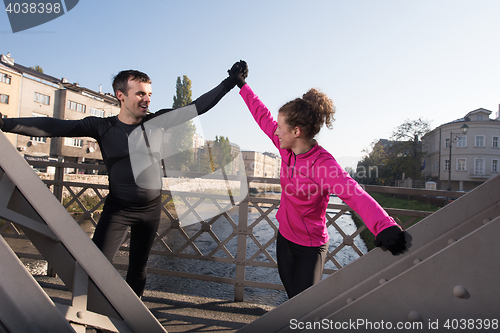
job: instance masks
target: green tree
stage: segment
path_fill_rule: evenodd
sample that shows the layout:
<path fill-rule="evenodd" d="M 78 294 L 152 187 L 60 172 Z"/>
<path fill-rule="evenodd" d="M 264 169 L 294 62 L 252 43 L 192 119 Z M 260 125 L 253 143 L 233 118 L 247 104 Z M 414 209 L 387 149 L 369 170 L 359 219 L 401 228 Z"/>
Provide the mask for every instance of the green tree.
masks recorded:
<path fill-rule="evenodd" d="M 371 144 L 371 150 L 364 149 L 365 155 L 362 160 L 358 162 L 357 166 L 356 175 L 357 181 L 364 184 L 379 185 L 384 185 L 386 181 L 390 178 L 385 167 L 388 157 L 388 152 L 391 143 L 388 140 L 382 139 L 380 140 L 374 140 Z"/>
<path fill-rule="evenodd" d="M 237 153 L 233 155 L 231 145 L 228 137 L 216 136 L 214 141 L 207 141 L 205 146 L 199 150 L 197 156 L 198 160 L 197 164 L 198 164 L 197 170 L 200 172 L 212 172 L 220 168 L 229 164 L 234 160 L 237 155 Z M 227 174 L 232 174 L 238 170 L 238 166 L 233 165 L 233 169 L 229 170 L 224 169 Z"/>
<path fill-rule="evenodd" d="M 356 176 L 359 182 L 367 184 L 387 185 L 391 182 L 404 176 L 419 180 L 421 177 L 420 171 L 424 157 L 421 147 L 420 138 L 430 130 L 430 126 L 428 122 L 420 118 L 416 120 L 407 120 L 402 124 L 395 128 L 391 136 L 390 140 L 384 139 L 372 142 L 371 147 L 371 151 L 365 151 L 366 154 L 360 162 L 359 160 Z"/>
<path fill-rule="evenodd" d="M 198 149 L 197 154 L 197 165 L 195 169 L 196 172 L 209 173 L 213 172 L 212 171 L 211 162 L 213 159 L 213 157 L 211 161 L 211 152 L 212 147 L 208 142 L 205 146 Z M 210 149 L 210 154 L 209 151 L 209 147 Z"/>
<path fill-rule="evenodd" d="M 217 168 L 219 168 L 226 165 L 230 163 L 233 158 L 232 159 L 231 152 L 231 146 L 228 137 L 216 136 L 216 139 L 214 143 L 214 158 L 216 165 Z"/>
<path fill-rule="evenodd" d="M 193 136 L 197 129 L 191 120 L 169 130 L 170 136 L 169 143 L 168 145 L 174 155 L 173 158 L 166 159 L 167 167 L 175 170 L 188 171 L 193 168 L 193 152 L 192 148 L 193 140 Z M 176 109 L 192 103 L 191 81 L 185 74 L 182 79 L 178 76 L 176 86 L 176 94 L 173 98 L 174 101 L 172 107 Z"/>
<path fill-rule="evenodd" d="M 191 80 L 185 75 L 183 75 L 182 79 L 182 81 L 180 77 L 177 78 L 176 87 L 176 94 L 173 98 L 174 102 L 172 107 L 175 109 L 189 104 L 192 103 Z"/>
<path fill-rule="evenodd" d="M 430 123 L 420 118 L 416 120 L 405 120 L 405 122 L 394 129 L 391 139 L 395 142 L 392 148 L 391 156 L 392 158 L 391 165 L 393 165 L 393 172 L 399 172 L 400 175 L 404 174 L 415 179 L 420 179 L 420 171 L 425 155 L 422 151 L 420 139 L 427 133 L 430 131 Z"/>
<path fill-rule="evenodd" d="M 39 66 L 37 65 L 33 67 L 29 67 L 29 68 L 41 73 L 43 73 L 43 69 Z"/>

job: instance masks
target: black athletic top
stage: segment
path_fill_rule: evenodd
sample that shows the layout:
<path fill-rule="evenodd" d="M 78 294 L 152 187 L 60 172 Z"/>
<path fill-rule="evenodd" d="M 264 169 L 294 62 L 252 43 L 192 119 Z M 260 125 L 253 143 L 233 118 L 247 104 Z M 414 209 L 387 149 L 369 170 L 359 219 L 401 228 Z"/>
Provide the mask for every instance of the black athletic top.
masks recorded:
<path fill-rule="evenodd" d="M 140 132 L 141 138 L 146 144 L 138 147 L 143 147 L 143 159 L 147 161 L 151 152 L 150 144 L 156 146 L 162 143 L 154 142 L 155 136 L 147 122 L 155 128 L 160 127 L 163 131 L 168 127 L 174 126 L 206 112 L 218 103 L 221 98 L 232 89 L 233 85 L 224 80 L 218 86 L 201 96 L 189 105 L 176 109 L 163 109 L 147 115 L 139 124 L 129 125 L 120 121 L 117 116 L 101 118 L 91 116 L 78 120 L 64 120 L 46 117 L 20 118 L 4 118 L 2 131 L 37 137 L 91 137 L 97 140 L 101 150 L 102 156 L 108 172 L 110 195 L 111 199 L 123 204 L 139 205 L 150 202 L 159 197 L 161 190 L 161 183 L 158 176 L 156 183 L 160 186 L 139 186 L 136 181 L 139 176 L 134 174 L 129 151 L 129 135 Z M 153 175 L 159 175 L 158 169 Z M 135 134 L 135 142 L 139 136 Z M 140 130 L 132 133 L 136 129 Z"/>

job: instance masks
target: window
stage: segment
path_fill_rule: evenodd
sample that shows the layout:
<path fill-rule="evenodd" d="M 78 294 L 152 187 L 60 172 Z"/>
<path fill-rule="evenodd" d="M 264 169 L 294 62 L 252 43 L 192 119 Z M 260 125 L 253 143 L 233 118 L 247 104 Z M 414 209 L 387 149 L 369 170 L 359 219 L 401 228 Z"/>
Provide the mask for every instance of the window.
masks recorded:
<path fill-rule="evenodd" d="M 73 110 L 84 113 L 86 112 L 86 106 L 82 104 L 76 102 L 70 101 L 68 100 L 67 104 L 67 108 Z"/>
<path fill-rule="evenodd" d="M 10 85 L 11 83 L 11 76 L 6 74 L 2 74 L 1 77 L 1 82 L 5 83 Z"/>
<path fill-rule="evenodd" d="M 47 142 L 47 138 L 45 137 L 30 137 L 30 140 L 36 142 L 41 143 L 45 143 Z"/>
<path fill-rule="evenodd" d="M 466 171 L 466 159 L 464 158 L 461 158 L 457 159 L 457 171 Z"/>
<path fill-rule="evenodd" d="M 445 148 L 449 148 L 450 146 L 450 140 L 451 139 L 447 138 L 445 140 Z"/>
<path fill-rule="evenodd" d="M 492 140 L 492 147 L 495 148 L 499 148 L 499 138 L 498 136 L 494 136 Z"/>
<path fill-rule="evenodd" d="M 91 152 L 96 151 L 98 151 L 99 150 L 99 146 L 97 142 L 93 141 L 87 141 L 87 145 L 89 149 Z"/>
<path fill-rule="evenodd" d="M 30 140 L 34 142 L 43 143 L 47 143 L 47 138 L 45 137 L 30 137 Z M 34 112 L 32 113 L 32 117 L 47 117 L 47 115 L 42 114 Z"/>
<path fill-rule="evenodd" d="M 89 107 L 89 114 L 94 116 L 101 117 L 101 118 L 104 117 L 104 110 L 94 109 L 96 108 Z"/>
<path fill-rule="evenodd" d="M 37 102 L 48 105 L 50 105 L 50 96 L 49 96 L 35 92 L 34 95 L 34 101 Z"/>
<path fill-rule="evenodd" d="M 65 143 L 63 143 L 67 146 L 75 147 L 79 147 L 82 148 L 83 146 L 83 141 L 82 139 L 72 138 L 65 138 Z"/>
<path fill-rule="evenodd" d="M 477 175 L 484 175 L 484 158 L 476 158 L 475 161 L 474 174 Z"/>
<path fill-rule="evenodd" d="M 484 119 L 484 115 L 482 114 L 478 114 L 476 119 L 478 120 L 476 121 L 483 121 Z"/>
<path fill-rule="evenodd" d="M 449 171 L 450 169 L 450 160 L 445 160 L 444 169 L 444 171 Z"/>
<path fill-rule="evenodd" d="M 461 137 L 459 137 L 457 143 L 457 147 L 459 148 L 463 148 L 467 147 L 467 137 L 465 136 Z"/>
<path fill-rule="evenodd" d="M 491 171 L 494 172 L 499 172 L 499 160 L 497 159 L 493 159 L 492 162 Z"/>
<path fill-rule="evenodd" d="M 475 147 L 485 147 L 485 136 L 483 135 L 477 135 L 479 136 L 475 136 Z"/>
<path fill-rule="evenodd" d="M 1 94 L 0 95 L 0 103 L 7 104 L 9 104 L 9 95 Z"/>

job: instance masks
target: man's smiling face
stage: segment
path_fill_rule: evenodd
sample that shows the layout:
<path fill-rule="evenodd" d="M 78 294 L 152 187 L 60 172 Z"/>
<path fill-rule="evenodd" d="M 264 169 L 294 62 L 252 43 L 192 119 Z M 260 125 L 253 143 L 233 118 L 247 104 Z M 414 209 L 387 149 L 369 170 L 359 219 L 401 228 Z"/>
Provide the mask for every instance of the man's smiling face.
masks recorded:
<path fill-rule="evenodd" d="M 129 117 L 137 119 L 141 119 L 146 116 L 149 106 L 151 99 L 152 91 L 150 83 L 140 82 L 136 80 L 129 80 L 127 85 L 128 89 L 126 93 L 120 91 L 117 95 L 121 102 L 121 110 L 125 112 Z"/>

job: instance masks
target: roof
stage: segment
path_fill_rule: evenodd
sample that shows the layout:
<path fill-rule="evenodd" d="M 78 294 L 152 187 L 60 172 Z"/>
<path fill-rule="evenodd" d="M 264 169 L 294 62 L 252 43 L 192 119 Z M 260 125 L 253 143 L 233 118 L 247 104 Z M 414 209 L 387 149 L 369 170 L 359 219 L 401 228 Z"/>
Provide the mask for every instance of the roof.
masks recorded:
<path fill-rule="evenodd" d="M 467 118 L 470 116 L 474 114 L 481 113 L 485 113 L 489 115 L 493 112 L 492 111 L 482 108 L 480 108 L 473 111 L 471 111 L 464 117 Z"/>
<path fill-rule="evenodd" d="M 0 61 L 0 63 L 6 67 L 13 69 L 23 74 L 27 74 L 34 77 L 38 78 L 42 80 L 56 84 L 60 84 L 61 80 L 54 77 L 37 71 L 19 64 L 17 64 L 12 61 L 12 63 L 4 61 L 6 57 L 2 55 L 2 57 Z"/>
<path fill-rule="evenodd" d="M 61 87 L 61 84 L 67 89 L 82 93 L 85 93 L 95 98 L 100 99 L 112 104 L 118 105 L 118 101 L 113 95 L 100 93 L 84 87 L 74 84 L 69 83 L 64 79 L 59 79 L 54 77 L 37 71 L 19 64 L 16 64 L 10 54 L 2 55 L 0 61 L 0 68 L 4 68 L 39 79 L 43 81 L 49 82 L 58 86 Z"/>
<path fill-rule="evenodd" d="M 118 105 L 118 99 L 114 96 L 109 94 L 101 93 L 92 90 L 78 85 L 76 84 L 68 83 L 63 81 L 63 85 L 66 89 L 74 91 L 79 93 L 83 93 L 89 95 L 95 99 L 105 100 L 107 102 Z"/>
<path fill-rule="evenodd" d="M 21 73 L 17 70 L 6 65 L 2 62 L 0 62 L 0 69 L 13 73 L 17 73 L 15 74 L 20 75 Z"/>

